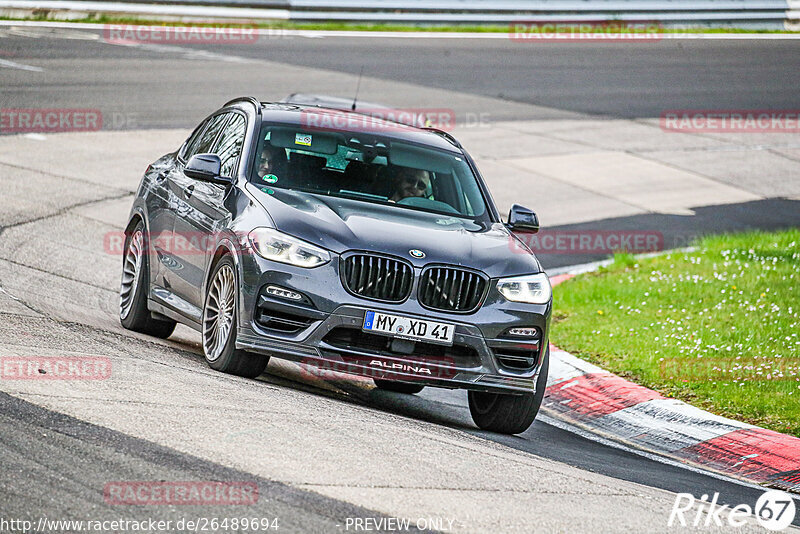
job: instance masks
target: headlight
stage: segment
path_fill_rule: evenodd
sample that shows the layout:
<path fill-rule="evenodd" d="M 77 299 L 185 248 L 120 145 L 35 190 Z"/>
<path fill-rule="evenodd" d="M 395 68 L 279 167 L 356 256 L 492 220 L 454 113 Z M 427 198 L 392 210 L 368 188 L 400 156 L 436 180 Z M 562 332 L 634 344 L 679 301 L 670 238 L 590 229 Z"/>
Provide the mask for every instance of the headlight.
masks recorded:
<path fill-rule="evenodd" d="M 539 274 L 522 276 L 502 279 L 498 281 L 497 286 L 498 291 L 509 301 L 536 304 L 545 304 L 550 301 L 552 294 L 551 286 L 548 277 L 544 272 Z"/>
<path fill-rule="evenodd" d="M 300 267 L 309 268 L 317 267 L 330 261 L 330 254 L 325 250 L 304 241 L 269 228 L 256 228 L 249 233 L 248 238 L 253 248 L 260 256 L 273 261 L 290 264 Z"/>

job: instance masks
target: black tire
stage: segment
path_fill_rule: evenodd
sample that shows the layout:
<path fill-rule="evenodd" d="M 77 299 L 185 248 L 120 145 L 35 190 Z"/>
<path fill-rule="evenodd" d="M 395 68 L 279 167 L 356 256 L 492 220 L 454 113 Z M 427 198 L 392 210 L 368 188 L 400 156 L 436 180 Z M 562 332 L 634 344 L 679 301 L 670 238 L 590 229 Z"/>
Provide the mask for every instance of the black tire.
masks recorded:
<path fill-rule="evenodd" d="M 480 429 L 507 434 L 518 434 L 527 430 L 536 418 L 544 396 L 549 368 L 549 349 L 548 347 L 536 385 L 536 390 L 534 394 L 512 395 L 473 391 L 468 392 L 469 407 L 473 420 Z"/>
<path fill-rule="evenodd" d="M 120 289 L 120 322 L 124 328 L 163 339 L 169 337 L 173 332 L 176 326 L 176 322 L 168 319 L 157 319 L 153 318 L 147 306 L 147 291 L 149 287 L 149 268 L 148 243 L 143 224 L 140 220 L 131 233 L 126 234 L 125 245 L 123 251 L 123 274 Z M 140 251 L 141 256 L 138 271 L 138 277 L 134 277 L 126 292 L 126 279 L 130 279 L 130 273 L 126 271 L 127 264 L 131 261 L 129 254 L 133 239 L 139 233 L 142 240 L 137 242 L 143 247 Z"/>
<path fill-rule="evenodd" d="M 249 352 L 235 348 L 239 290 L 235 264 L 230 256 L 223 256 L 213 268 L 208 288 L 205 295 L 201 325 L 202 344 L 204 355 L 209 366 L 216 370 L 226 373 L 248 378 L 255 378 L 263 373 L 269 363 L 269 356 Z M 213 290 L 213 283 L 222 269 L 231 269 L 233 274 L 232 281 L 233 285 L 232 316 L 230 320 L 230 329 L 221 350 L 218 355 L 209 341 L 207 335 L 207 315 L 212 314 L 209 305 Z"/>
<path fill-rule="evenodd" d="M 424 385 L 413 384 L 380 379 L 372 379 L 378 389 L 400 393 L 410 394 L 414 394 L 418 393 L 424 389 Z"/>

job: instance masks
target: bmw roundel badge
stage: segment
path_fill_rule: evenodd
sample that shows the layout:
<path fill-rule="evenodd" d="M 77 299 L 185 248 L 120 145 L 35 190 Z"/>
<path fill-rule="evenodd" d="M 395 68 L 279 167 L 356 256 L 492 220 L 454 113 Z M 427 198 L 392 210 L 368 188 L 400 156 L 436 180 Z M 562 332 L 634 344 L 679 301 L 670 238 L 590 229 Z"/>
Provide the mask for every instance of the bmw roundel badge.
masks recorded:
<path fill-rule="evenodd" d="M 425 253 L 423 251 L 416 249 L 412 249 L 408 251 L 410 255 L 415 258 L 420 259 L 425 257 Z"/>

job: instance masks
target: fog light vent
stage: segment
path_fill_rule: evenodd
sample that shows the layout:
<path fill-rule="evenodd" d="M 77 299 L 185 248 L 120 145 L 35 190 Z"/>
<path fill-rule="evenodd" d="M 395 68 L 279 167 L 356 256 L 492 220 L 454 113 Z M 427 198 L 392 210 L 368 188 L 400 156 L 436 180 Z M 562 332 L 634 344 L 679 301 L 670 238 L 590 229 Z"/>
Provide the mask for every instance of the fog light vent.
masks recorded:
<path fill-rule="evenodd" d="M 276 297 L 295 301 L 299 301 L 303 299 L 303 296 L 299 293 L 277 286 L 272 285 L 265 288 L 265 292 L 270 295 Z"/>
<path fill-rule="evenodd" d="M 535 327 L 515 327 L 517 328 L 512 328 L 507 331 L 506 335 L 515 337 L 531 339 L 538 339 L 540 335 L 539 329 Z"/>

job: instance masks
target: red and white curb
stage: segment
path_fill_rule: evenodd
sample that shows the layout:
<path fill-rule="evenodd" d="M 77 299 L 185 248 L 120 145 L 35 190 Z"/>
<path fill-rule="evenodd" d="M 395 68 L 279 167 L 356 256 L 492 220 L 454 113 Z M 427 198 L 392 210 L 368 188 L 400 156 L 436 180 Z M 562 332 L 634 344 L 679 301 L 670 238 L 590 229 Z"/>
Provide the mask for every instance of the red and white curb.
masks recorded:
<path fill-rule="evenodd" d="M 667 398 L 654 391 L 626 380 L 551 345 L 548 386 L 543 408 L 552 416 L 603 437 L 645 451 L 753 483 L 765 484 L 800 493 L 800 438 L 794 437 L 715 415 L 681 401 Z M 570 274 L 551 277 L 553 286 L 567 279 Z"/>

